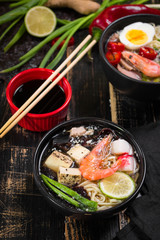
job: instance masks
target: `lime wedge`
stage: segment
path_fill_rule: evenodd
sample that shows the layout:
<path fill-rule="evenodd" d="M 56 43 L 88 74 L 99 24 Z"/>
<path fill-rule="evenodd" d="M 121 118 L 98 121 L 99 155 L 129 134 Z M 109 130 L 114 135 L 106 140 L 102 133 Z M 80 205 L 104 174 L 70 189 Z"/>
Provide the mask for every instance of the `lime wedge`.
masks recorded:
<path fill-rule="evenodd" d="M 55 14 L 50 8 L 42 6 L 36 6 L 32 8 L 26 13 L 25 20 L 24 20 L 27 31 L 32 35 L 38 37 L 44 37 L 48 35 L 55 29 L 56 25 L 56 16 Z"/>
<path fill-rule="evenodd" d="M 124 173 L 120 172 L 117 172 L 112 175 L 108 177 L 101 180 L 99 184 L 101 190 L 103 194 L 109 197 L 109 198 L 120 199 L 124 199 L 129 197 L 135 190 L 135 183 L 133 179 L 128 175 Z"/>

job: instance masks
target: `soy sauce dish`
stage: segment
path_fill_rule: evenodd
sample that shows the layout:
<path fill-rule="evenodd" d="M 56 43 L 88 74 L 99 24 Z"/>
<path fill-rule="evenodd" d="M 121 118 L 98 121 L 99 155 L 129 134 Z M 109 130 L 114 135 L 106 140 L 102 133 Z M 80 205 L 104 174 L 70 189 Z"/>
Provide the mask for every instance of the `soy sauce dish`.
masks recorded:
<path fill-rule="evenodd" d="M 160 44 L 159 42 L 160 16 L 156 15 L 146 14 L 139 14 L 135 15 L 132 15 L 120 18 L 109 25 L 104 31 L 99 42 L 99 51 L 106 76 L 107 80 L 121 93 L 126 95 L 136 100 L 147 101 L 156 100 L 160 100 Z M 109 53 L 117 52 L 113 54 L 115 58 L 113 63 L 112 54 Z M 115 45 L 118 43 L 117 47 Z"/>
<path fill-rule="evenodd" d="M 29 112 L 17 123 L 22 127 L 28 130 L 33 131 L 40 132 L 47 131 L 51 129 L 58 124 L 64 121 L 66 117 L 68 109 L 72 94 L 72 90 L 70 85 L 66 78 L 63 77 L 54 87 L 54 88 L 49 91 Z M 44 82 L 48 78 L 53 74 L 53 70 L 41 68 L 34 68 L 26 70 L 19 73 L 11 79 L 7 87 L 6 92 L 6 97 L 10 107 L 12 114 L 14 114 L 29 98 Z"/>
<path fill-rule="evenodd" d="M 39 144 L 35 152 L 33 169 L 35 182 L 41 193 L 51 205 L 65 215 L 74 215 L 79 217 L 96 216 L 110 217 L 118 213 L 128 207 L 130 203 L 134 200 L 140 191 L 145 177 L 146 169 L 146 161 L 142 150 L 137 143 L 132 135 L 125 129 L 109 121 L 97 118 L 79 118 L 61 123 L 48 132 L 43 138 Z"/>

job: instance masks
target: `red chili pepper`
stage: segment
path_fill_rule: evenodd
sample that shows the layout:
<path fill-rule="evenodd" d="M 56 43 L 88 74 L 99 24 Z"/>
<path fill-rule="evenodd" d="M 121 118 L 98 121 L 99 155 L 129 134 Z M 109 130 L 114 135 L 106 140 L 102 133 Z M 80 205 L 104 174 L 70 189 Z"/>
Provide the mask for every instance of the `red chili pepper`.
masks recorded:
<path fill-rule="evenodd" d="M 140 55 L 151 60 L 154 60 L 156 58 L 157 54 L 157 53 L 153 48 L 147 47 L 141 47 L 139 51 L 139 55 Z"/>
<path fill-rule="evenodd" d="M 89 28 L 90 35 L 91 34 L 93 34 L 93 36 L 95 35 L 97 31 L 102 33 L 107 26 L 114 21 L 120 18 L 128 15 L 137 14 L 147 13 L 150 14 L 160 15 L 160 11 L 159 10 L 150 8 L 142 4 L 130 5 L 132 4 L 126 4 L 122 5 L 114 5 L 112 6 L 107 8 L 103 11 L 94 19 Z"/>
<path fill-rule="evenodd" d="M 112 52 L 120 52 L 118 51 L 122 52 L 125 48 L 124 44 L 119 42 L 108 42 L 107 47 L 107 49 L 111 51 Z"/>
<path fill-rule="evenodd" d="M 106 56 L 107 60 L 114 66 L 118 64 L 121 58 L 121 52 L 115 52 L 107 51 Z"/>
<path fill-rule="evenodd" d="M 69 41 L 68 46 L 70 46 L 74 45 L 74 39 L 72 36 L 71 39 Z M 54 38 L 51 43 L 53 46 L 59 38 L 59 37 L 55 38 Z M 65 40 L 63 40 L 58 47 L 59 50 L 63 45 L 65 42 Z"/>

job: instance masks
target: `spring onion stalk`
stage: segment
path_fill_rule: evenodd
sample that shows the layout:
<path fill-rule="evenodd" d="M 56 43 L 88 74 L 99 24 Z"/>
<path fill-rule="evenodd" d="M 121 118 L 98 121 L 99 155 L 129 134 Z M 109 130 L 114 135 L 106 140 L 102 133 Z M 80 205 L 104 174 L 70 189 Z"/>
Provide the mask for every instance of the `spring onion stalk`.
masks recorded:
<path fill-rule="evenodd" d="M 30 0 L 20 0 L 22 1 L 15 2 L 9 5 L 10 8 L 14 8 L 15 7 L 20 6 L 28 2 Z"/>
<path fill-rule="evenodd" d="M 39 67 L 40 68 L 44 68 L 48 60 L 53 54 L 62 41 L 67 37 L 71 30 L 69 30 L 63 34 L 55 43 L 50 49 L 45 56 L 42 61 Z"/>
<path fill-rule="evenodd" d="M 81 208 L 81 206 L 78 202 L 67 195 L 59 190 L 59 189 L 56 188 L 52 185 L 44 178 L 42 176 L 42 178 L 44 182 L 51 190 L 57 194 L 57 195 L 65 200 L 78 208 Z"/>
<path fill-rule="evenodd" d="M 42 174 L 41 173 L 41 177 L 48 187 L 52 189 L 55 193 L 55 188 L 61 190 L 58 193 L 58 195 L 68 201 L 68 200 L 64 198 L 66 197 L 67 195 L 70 199 L 78 201 L 79 205 L 79 209 L 80 208 L 87 211 L 96 211 L 97 209 L 97 202 L 89 200 L 88 199 L 83 197 L 75 191 L 56 181 Z M 54 191 L 51 187 L 51 186 L 54 187 Z M 63 195 L 64 193 L 65 195 L 65 196 Z M 70 196 L 72 197 L 69 197 Z"/>
<path fill-rule="evenodd" d="M 17 18 L 14 22 L 13 21 L 10 25 L 3 33 L 0 37 L 0 42 L 2 40 L 7 33 L 11 30 L 13 26 L 15 26 L 17 22 L 22 18 L 20 17 L 21 18 Z"/>
<path fill-rule="evenodd" d="M 56 56 L 52 61 L 46 68 L 51 69 L 53 69 L 55 65 L 56 66 L 62 58 L 65 53 L 67 46 L 71 37 L 71 35 L 69 35 L 65 41 L 64 45 L 62 47 Z"/>
<path fill-rule="evenodd" d="M 145 0 L 137 0 L 131 3 L 132 4 L 142 4 L 149 1 Z"/>
<path fill-rule="evenodd" d="M 26 28 L 24 23 L 22 23 L 22 24 L 17 32 L 11 40 L 4 48 L 4 52 L 6 52 L 20 39 L 26 31 Z"/>
<path fill-rule="evenodd" d="M 0 71 L 0 73 L 7 73 L 13 71 L 18 68 L 20 67 L 30 60 L 34 55 L 32 55 L 30 56 L 19 63 L 18 64 L 6 69 Z"/>
<path fill-rule="evenodd" d="M 65 25 L 71 22 L 71 21 L 63 19 L 61 19 L 57 18 L 57 23 L 61 25 Z"/>
<path fill-rule="evenodd" d="M 20 0 L 7 0 L 9 1 L 5 0 L 0 0 L 0 2 L 6 2 L 4 3 L 9 2 L 18 2 Z"/>
<path fill-rule="evenodd" d="M 45 4 L 48 0 L 39 0 L 39 3 L 37 5 L 41 6 Z"/>

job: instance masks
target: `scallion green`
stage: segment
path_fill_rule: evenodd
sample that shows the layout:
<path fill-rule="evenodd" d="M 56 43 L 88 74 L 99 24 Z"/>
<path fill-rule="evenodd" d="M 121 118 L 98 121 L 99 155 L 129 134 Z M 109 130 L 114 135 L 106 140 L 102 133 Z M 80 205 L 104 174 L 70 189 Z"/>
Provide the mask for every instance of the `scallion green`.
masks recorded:
<path fill-rule="evenodd" d="M 97 202 L 89 200 L 86 198 L 85 198 L 79 194 L 75 191 L 74 191 L 70 188 L 50 178 L 43 174 L 41 174 L 41 177 L 48 187 L 54 191 L 55 193 L 55 188 L 61 190 L 59 192 L 58 190 L 58 195 L 67 201 L 70 200 L 70 204 L 72 200 L 74 200 L 78 201 L 79 205 L 79 209 L 80 208 L 87 211 L 96 211 L 97 209 Z M 54 187 L 54 189 L 52 188 L 51 187 L 51 186 Z M 67 199 L 66 197 L 67 195 Z"/>

